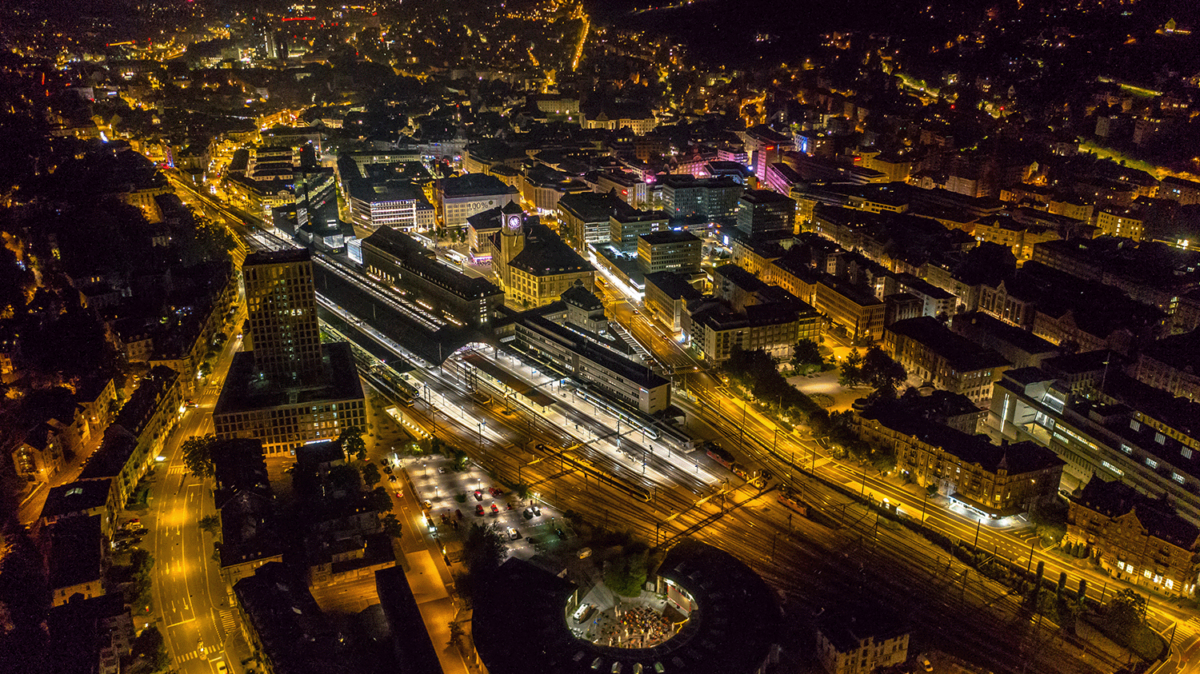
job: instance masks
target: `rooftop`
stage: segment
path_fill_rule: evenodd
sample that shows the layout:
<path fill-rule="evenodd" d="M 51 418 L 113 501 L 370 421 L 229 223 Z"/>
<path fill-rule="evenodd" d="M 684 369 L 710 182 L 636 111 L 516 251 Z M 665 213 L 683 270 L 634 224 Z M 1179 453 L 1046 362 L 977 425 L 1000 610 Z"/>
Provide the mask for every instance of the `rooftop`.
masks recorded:
<path fill-rule="evenodd" d="M 112 479 L 96 479 L 74 482 L 51 488 L 41 511 L 41 520 L 52 520 L 63 516 L 86 512 L 93 509 L 103 507 L 107 504 Z"/>
<path fill-rule="evenodd" d="M 699 243 L 700 239 L 693 234 L 686 231 L 664 230 L 639 235 L 639 240 L 644 240 L 647 244 L 652 245 L 692 242 Z"/>
<path fill-rule="evenodd" d="M 348 671 L 344 656 L 339 653 L 338 640 L 335 631 L 313 598 L 302 578 L 280 562 L 270 562 L 257 569 L 255 574 L 238 581 L 234 588 L 238 601 L 260 641 L 265 655 L 270 658 L 275 674 L 342 674 Z"/>
<path fill-rule="evenodd" d="M 1176 369 L 1200 376 L 1200 328 L 1187 333 L 1170 336 L 1152 343 L 1143 349 L 1143 355 L 1163 363 Z"/>
<path fill-rule="evenodd" d="M 676 636 L 654 648 L 632 649 L 601 646 L 573 636 L 565 618 L 566 605 L 576 585 L 517 557 L 508 560 L 498 569 L 496 579 L 484 587 L 482 600 L 474 603 L 472 632 L 482 660 L 492 674 L 524 674 L 528 672 L 552 672 L 556 674 L 588 674 L 613 671 L 613 663 L 622 663 L 626 673 L 641 663 L 644 672 L 687 672 L 691 674 L 723 674 L 758 671 L 764 664 L 778 638 L 782 618 L 773 593 L 751 570 L 727 553 L 701 543 L 685 540 L 670 550 L 657 573 L 689 593 L 697 606 Z"/>
<path fill-rule="evenodd" d="M 311 254 L 308 249 L 300 248 L 288 248 L 274 251 L 260 251 L 249 254 L 244 261 L 243 266 L 265 265 L 304 262 L 311 261 Z"/>
<path fill-rule="evenodd" d="M 970 372 L 992 367 L 1004 366 L 1009 364 L 1005 358 L 994 350 L 984 348 L 953 332 L 933 317 L 923 316 L 896 322 L 884 329 L 889 332 L 912 339 L 945 359 L 957 372 Z"/>
<path fill-rule="evenodd" d="M 593 271 L 593 266 L 582 257 L 545 225 L 532 225 L 528 227 L 525 247 L 510 261 L 509 265 L 537 276 L 589 271 Z"/>
<path fill-rule="evenodd" d="M 787 196 L 770 190 L 758 189 L 747 189 L 742 194 L 740 199 L 750 204 L 795 203 L 794 200 Z"/>
<path fill-rule="evenodd" d="M 900 637 L 909 632 L 895 615 L 882 607 L 874 607 L 869 616 L 852 614 L 847 611 L 838 610 L 824 614 L 818 624 L 818 629 L 833 645 L 838 651 L 844 653 L 858 650 L 862 642 L 871 639 L 878 643 Z"/>
<path fill-rule="evenodd" d="M 656 287 L 666 295 L 673 300 L 688 300 L 701 298 L 702 294 L 690 284 L 681 276 L 672 272 L 657 272 L 644 275 L 647 286 L 652 285 Z"/>
<path fill-rule="evenodd" d="M 479 196 L 502 195 L 516 192 L 515 188 L 511 187 L 496 177 L 480 173 L 474 173 L 443 179 L 440 184 L 440 191 L 445 198 L 455 198 Z"/>
<path fill-rule="evenodd" d="M 98 583 L 102 575 L 103 539 L 101 515 L 61 519 L 50 527 L 49 584 L 51 589 L 64 588 L 91 582 Z"/>
<path fill-rule="evenodd" d="M 394 258 L 412 273 L 429 282 L 464 299 L 475 299 L 501 293 L 499 287 L 483 278 L 469 276 L 439 262 L 436 258 L 434 251 L 427 249 L 410 236 L 398 230 L 387 227 L 381 227 L 361 242 L 364 248 L 373 248 L 384 254 Z"/>
<path fill-rule="evenodd" d="M 1139 522 L 1154 536 L 1188 550 L 1195 550 L 1200 530 L 1177 514 L 1169 504 L 1142 494 L 1132 487 L 1117 481 L 1107 482 L 1098 478 L 1092 478 L 1073 502 L 1110 518 L 1119 517 L 1133 511 Z"/>
<path fill-rule="evenodd" d="M 335 401 L 363 399 L 363 391 L 349 343 L 321 344 L 323 366 L 320 380 L 315 385 L 298 388 L 286 388 L 260 378 L 254 364 L 253 352 L 240 352 L 235 354 L 219 398 L 213 410 L 213 416 L 301 404 L 313 404 L 323 401 Z"/>

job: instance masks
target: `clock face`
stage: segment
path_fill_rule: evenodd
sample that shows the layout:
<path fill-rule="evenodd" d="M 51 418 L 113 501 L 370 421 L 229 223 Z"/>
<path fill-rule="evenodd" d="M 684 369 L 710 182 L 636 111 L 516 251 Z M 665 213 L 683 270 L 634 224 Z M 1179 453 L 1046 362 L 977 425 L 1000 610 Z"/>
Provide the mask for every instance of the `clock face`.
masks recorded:
<path fill-rule="evenodd" d="M 509 215 L 508 218 L 508 227 L 513 230 L 519 229 L 521 226 L 521 219 L 519 215 Z"/>

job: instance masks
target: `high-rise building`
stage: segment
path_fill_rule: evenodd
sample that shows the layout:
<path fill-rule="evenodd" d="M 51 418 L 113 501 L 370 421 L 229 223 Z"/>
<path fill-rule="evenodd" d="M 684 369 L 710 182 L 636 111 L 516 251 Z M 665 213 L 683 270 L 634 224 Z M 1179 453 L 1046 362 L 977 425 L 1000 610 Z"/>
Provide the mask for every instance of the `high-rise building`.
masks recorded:
<path fill-rule="evenodd" d="M 243 282 L 247 301 L 249 330 L 241 352 L 235 354 L 213 413 L 213 424 L 219 440 L 239 438 L 259 440 L 268 454 L 291 452 L 310 441 L 337 438 L 346 428 L 365 426 L 365 403 L 361 384 L 349 344 L 343 342 L 321 345 L 310 252 L 303 249 L 250 254 L 243 265 Z"/>
<path fill-rule="evenodd" d="M 739 199 L 737 215 L 737 228 L 748 235 L 788 233 L 794 230 L 796 202 L 787 196 L 768 190 L 746 190 Z"/>
<path fill-rule="evenodd" d="M 307 249 L 281 251 L 253 253 L 246 258 L 243 267 L 243 275 L 250 328 L 250 343 L 257 368 L 273 381 L 296 383 L 320 369 L 321 355 L 318 320 L 312 274 L 311 255 Z"/>

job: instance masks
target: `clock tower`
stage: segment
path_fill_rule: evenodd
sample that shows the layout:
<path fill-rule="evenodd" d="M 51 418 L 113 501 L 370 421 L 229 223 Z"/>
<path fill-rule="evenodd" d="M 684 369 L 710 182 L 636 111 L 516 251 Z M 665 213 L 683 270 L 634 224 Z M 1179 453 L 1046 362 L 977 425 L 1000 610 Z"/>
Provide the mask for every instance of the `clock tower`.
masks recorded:
<path fill-rule="evenodd" d="M 502 286 L 507 292 L 510 287 L 510 277 L 509 264 L 525 247 L 524 212 L 518 204 L 511 202 L 501 208 L 500 246 L 498 270 Z"/>

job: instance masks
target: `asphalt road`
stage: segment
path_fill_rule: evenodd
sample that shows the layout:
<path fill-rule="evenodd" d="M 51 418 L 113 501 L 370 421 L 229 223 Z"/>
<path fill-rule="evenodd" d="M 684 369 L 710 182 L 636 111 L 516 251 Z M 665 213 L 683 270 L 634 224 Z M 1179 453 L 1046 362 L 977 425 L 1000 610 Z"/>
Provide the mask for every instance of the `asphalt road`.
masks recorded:
<path fill-rule="evenodd" d="M 225 645 L 238 631 L 227 588 L 219 572 L 219 565 L 212 559 L 213 537 L 203 532 L 198 523 L 201 518 L 215 514 L 210 482 L 198 480 L 187 474 L 182 461 L 181 444 L 188 438 L 213 432 L 211 414 L 234 352 L 240 345 L 236 337 L 229 341 L 218 358 L 214 373 L 197 399 L 198 407 L 189 410 L 169 439 L 157 467 L 151 492 L 151 513 L 140 518 L 150 531 L 143 542 L 154 558 L 152 593 L 155 613 L 162 617 L 158 625 L 164 637 L 171 660 L 182 674 L 215 674 L 217 661 L 225 660 L 231 673 L 243 671 L 238 658 L 226 657 Z"/>

